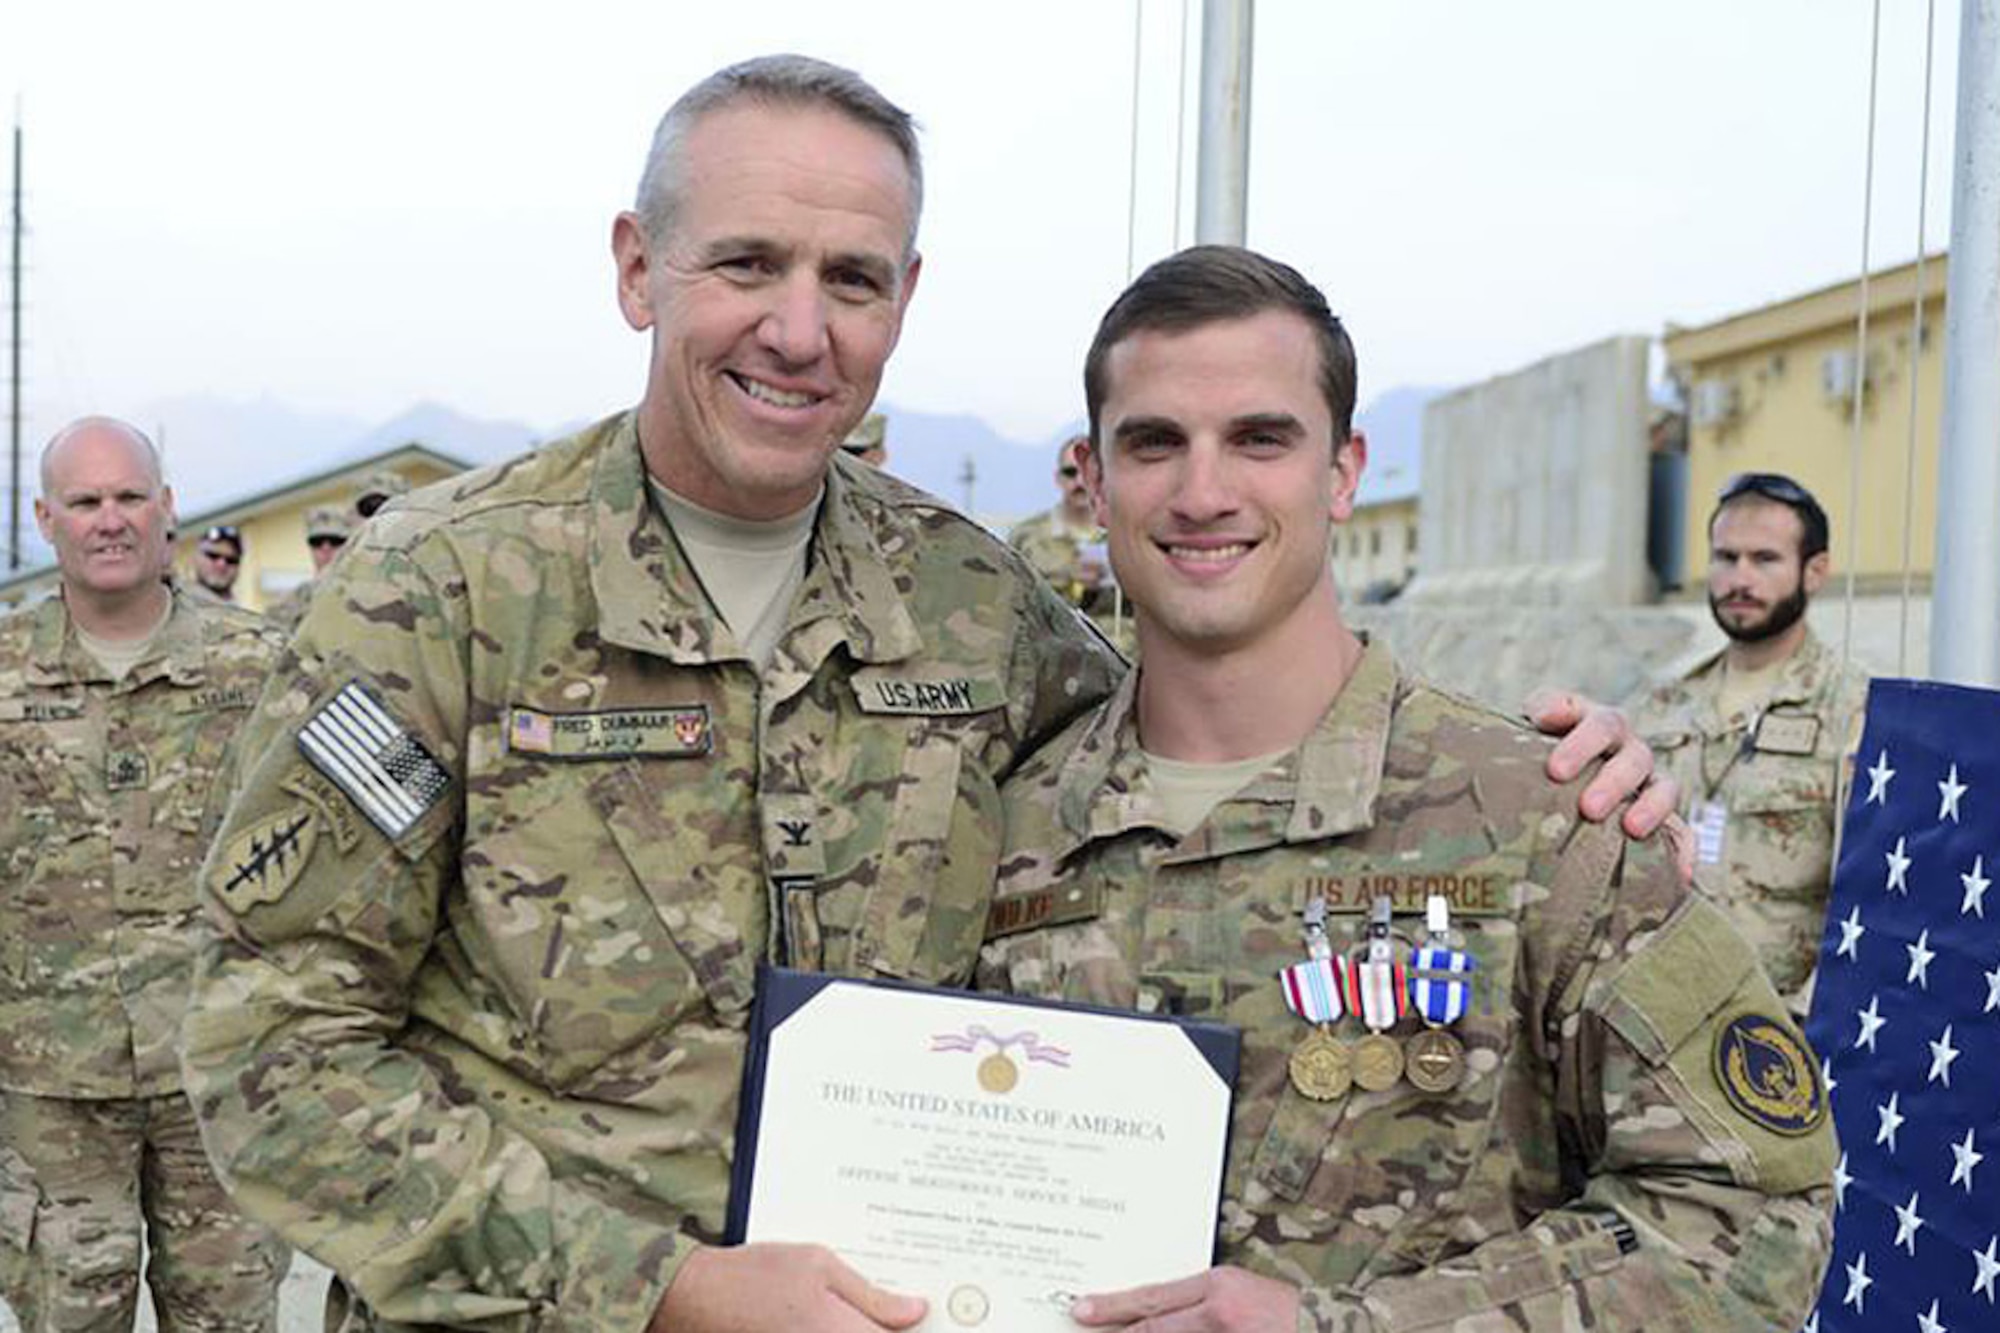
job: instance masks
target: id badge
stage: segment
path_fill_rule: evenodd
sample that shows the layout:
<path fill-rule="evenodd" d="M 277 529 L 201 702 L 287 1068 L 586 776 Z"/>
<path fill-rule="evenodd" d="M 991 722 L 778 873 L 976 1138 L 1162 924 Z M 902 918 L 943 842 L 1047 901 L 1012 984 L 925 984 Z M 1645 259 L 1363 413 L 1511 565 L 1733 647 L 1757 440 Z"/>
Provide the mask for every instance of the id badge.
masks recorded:
<path fill-rule="evenodd" d="M 1724 849 L 1728 810 L 1721 802 L 1704 801 L 1697 804 L 1691 823 L 1695 834 L 1697 864 L 1714 865 L 1721 862 Z"/>

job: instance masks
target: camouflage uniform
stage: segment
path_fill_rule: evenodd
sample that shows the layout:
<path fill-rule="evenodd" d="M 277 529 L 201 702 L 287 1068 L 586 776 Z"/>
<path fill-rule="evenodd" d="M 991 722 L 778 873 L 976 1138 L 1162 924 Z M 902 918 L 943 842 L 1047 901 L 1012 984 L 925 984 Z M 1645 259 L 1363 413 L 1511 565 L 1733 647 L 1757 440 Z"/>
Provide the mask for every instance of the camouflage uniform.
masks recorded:
<path fill-rule="evenodd" d="M 1720 653 L 1635 704 L 1632 723 L 1654 749 L 1659 771 L 1677 780 L 1690 799 L 1690 823 L 1699 826 L 1701 805 L 1717 801 L 1728 810 L 1719 859 L 1697 858 L 1696 884 L 1723 908 L 1752 944 L 1779 992 L 1802 1015 L 1824 925 L 1845 757 L 1866 698 L 1867 676 L 1853 667 L 1844 672 L 1838 659 L 1811 631 L 1780 671 L 1751 740 L 1752 719 L 1721 717 L 1716 704 L 1725 674 Z"/>
<path fill-rule="evenodd" d="M 152 1252 L 147 1277 L 165 1328 L 254 1329 L 275 1327 L 277 1285 L 288 1258 L 282 1246 L 236 1213 L 204 1161 L 174 1050 L 189 987 L 197 931 L 196 874 L 227 797 L 234 768 L 233 741 L 278 650 L 255 616 L 175 592 L 169 617 L 148 657 L 116 684 L 76 641 L 64 601 L 54 598 L 0 620 L 0 1139 L 10 1150 L 0 1176 L 0 1225 L 22 1275 L 7 1293 L 16 1306 L 36 1307 L 42 1328 L 130 1328 L 136 1307 L 142 1210 Z"/>
<path fill-rule="evenodd" d="M 970 979 L 1000 846 L 998 784 L 1026 751 L 1109 691 L 1117 663 L 1026 566 L 966 519 L 864 465 L 835 461 L 790 623 L 761 679 L 718 617 L 648 496 L 633 422 L 620 416 L 517 461 L 414 493 L 372 521 L 321 590 L 248 732 L 253 767 L 203 876 L 217 940 L 201 961 L 184 1053 L 211 1147 L 249 1209 L 328 1263 L 384 1324 L 478 1324 L 482 1329 L 641 1329 L 690 1250 L 720 1236 L 746 1017 L 758 961 L 942 983 Z M 373 817 L 300 750 L 355 681 L 372 691 L 396 731 L 414 823 Z"/>
<path fill-rule="evenodd" d="M 1221 1259 L 1300 1287 L 1303 1330 L 1794 1329 L 1816 1293 L 1829 1249 L 1833 1134 L 1813 1059 L 1749 954 L 1709 903 L 1682 890 L 1662 848 L 1579 820 L 1576 791 L 1543 778 L 1548 743 L 1511 723 L 1399 676 L 1386 648 L 1374 645 L 1313 735 L 1178 844 L 1162 827 L 1133 730 L 1134 683 L 1034 757 L 1004 789 L 1009 842 L 978 978 L 985 988 L 1224 1020 L 1245 1033 L 1221 1226 Z M 1427 896 L 1447 896 L 1460 944 L 1478 960 L 1472 1007 L 1453 1028 L 1468 1056 L 1456 1091 L 1429 1097 L 1407 1083 L 1330 1102 L 1310 1101 L 1288 1082 L 1287 1059 L 1310 1028 L 1286 1009 L 1276 974 L 1305 957 L 1301 915 L 1309 899 L 1325 900 L 1335 947 L 1346 951 L 1377 894 L 1391 895 L 1403 944 L 1422 941 Z M 1744 1018 L 1764 1037 L 1758 1069 L 1779 1078 L 1758 1086 L 1717 1072 L 1718 1042 L 1738 1048 Z M 1390 1031 L 1400 1041 L 1422 1027 L 1414 1011 Z M 1350 1016 L 1333 1033 L 1350 1043 L 1365 1030 Z"/>
<path fill-rule="evenodd" d="M 1074 576 L 1081 560 L 1083 543 L 1078 532 L 1068 525 L 1060 506 L 1020 521 L 1010 532 L 1007 540 L 1064 598 L 1088 616 L 1100 631 L 1128 656 L 1135 654 L 1136 640 L 1131 606 L 1119 607 L 1116 586 L 1108 574 L 1096 588 L 1086 586 Z M 1095 540 L 1104 541 L 1100 529 Z"/>

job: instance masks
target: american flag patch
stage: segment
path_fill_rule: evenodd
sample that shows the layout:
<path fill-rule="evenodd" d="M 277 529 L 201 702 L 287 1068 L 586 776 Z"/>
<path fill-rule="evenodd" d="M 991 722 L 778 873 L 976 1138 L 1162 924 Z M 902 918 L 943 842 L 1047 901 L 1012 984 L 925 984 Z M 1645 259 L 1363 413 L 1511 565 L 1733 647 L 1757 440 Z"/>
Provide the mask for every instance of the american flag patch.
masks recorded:
<path fill-rule="evenodd" d="M 452 780 L 417 738 L 400 725 L 371 690 L 357 682 L 350 682 L 310 717 L 298 735 L 298 748 L 313 766 L 337 785 L 367 818 L 392 841 L 409 831 L 441 798 Z"/>

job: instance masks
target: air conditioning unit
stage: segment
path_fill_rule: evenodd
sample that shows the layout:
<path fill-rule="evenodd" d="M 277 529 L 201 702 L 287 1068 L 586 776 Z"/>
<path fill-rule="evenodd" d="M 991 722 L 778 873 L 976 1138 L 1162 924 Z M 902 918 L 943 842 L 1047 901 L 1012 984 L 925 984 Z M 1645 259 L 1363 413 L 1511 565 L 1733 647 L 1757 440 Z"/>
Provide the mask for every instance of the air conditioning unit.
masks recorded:
<path fill-rule="evenodd" d="M 1719 426 L 1734 419 L 1739 413 L 1739 392 L 1735 383 L 1728 381 L 1711 379 L 1698 382 L 1693 391 L 1692 415 L 1694 424 L 1703 427 Z"/>
<path fill-rule="evenodd" d="M 1823 354 L 1820 364 L 1822 391 L 1827 399 L 1844 403 L 1851 400 L 1856 388 L 1858 359 L 1853 349 L 1841 349 Z"/>

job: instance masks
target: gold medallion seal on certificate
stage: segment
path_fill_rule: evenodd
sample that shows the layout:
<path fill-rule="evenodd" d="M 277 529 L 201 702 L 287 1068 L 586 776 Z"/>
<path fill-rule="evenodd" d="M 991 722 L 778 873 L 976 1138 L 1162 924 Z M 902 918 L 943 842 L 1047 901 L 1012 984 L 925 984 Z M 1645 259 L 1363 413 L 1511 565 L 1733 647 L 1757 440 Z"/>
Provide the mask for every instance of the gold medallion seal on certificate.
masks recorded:
<path fill-rule="evenodd" d="M 1289 1062 L 1289 1074 L 1292 1084 L 1303 1096 L 1316 1101 L 1336 1101 L 1347 1094 L 1352 1080 L 1348 1049 L 1332 1038 L 1323 1027 L 1315 1027 L 1292 1053 Z"/>

